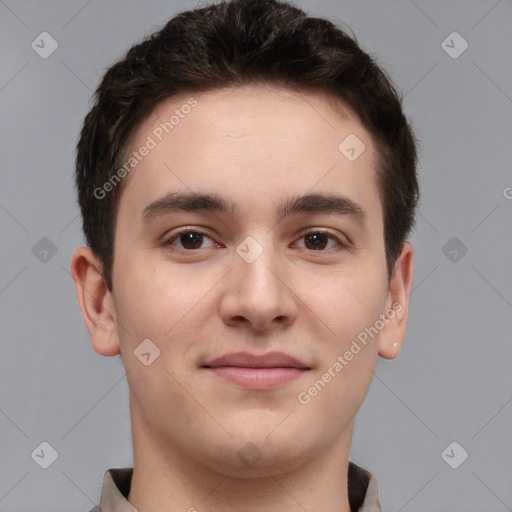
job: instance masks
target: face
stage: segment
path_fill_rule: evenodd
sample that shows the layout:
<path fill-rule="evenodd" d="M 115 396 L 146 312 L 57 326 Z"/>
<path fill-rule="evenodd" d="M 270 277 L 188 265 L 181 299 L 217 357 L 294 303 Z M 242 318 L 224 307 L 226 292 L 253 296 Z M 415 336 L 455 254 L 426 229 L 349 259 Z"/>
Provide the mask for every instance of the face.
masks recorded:
<path fill-rule="evenodd" d="M 382 208 L 377 183 L 374 146 L 367 131 L 350 111 L 335 109 L 325 96 L 253 86 L 177 97 L 160 104 L 134 134 L 130 150 L 139 151 L 140 160 L 126 177 L 117 215 L 112 293 L 105 296 L 113 317 L 110 333 L 96 339 L 95 350 L 106 355 L 121 354 L 129 385 L 135 458 L 139 447 L 158 456 L 197 460 L 216 471 L 254 474 L 281 467 L 283 471 L 350 442 L 354 416 L 368 389 L 379 350 L 390 356 L 391 339 L 400 342 L 398 326 L 406 304 L 398 304 L 386 272 Z M 275 351 L 294 357 L 302 368 L 233 369 L 232 362 L 215 370 L 207 364 L 217 357 L 239 352 L 262 355 Z M 172 129 L 161 127 L 175 114 Z M 261 459 L 251 467 L 245 456 Z M 281 361 L 273 366 L 288 366 Z"/>

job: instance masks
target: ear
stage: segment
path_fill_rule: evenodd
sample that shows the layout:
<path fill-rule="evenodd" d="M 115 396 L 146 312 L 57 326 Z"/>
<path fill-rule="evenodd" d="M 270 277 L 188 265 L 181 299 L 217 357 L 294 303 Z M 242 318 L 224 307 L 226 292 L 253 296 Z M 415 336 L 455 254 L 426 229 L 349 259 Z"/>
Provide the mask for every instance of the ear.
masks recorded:
<path fill-rule="evenodd" d="M 100 261 L 89 247 L 79 247 L 73 252 L 70 263 L 70 271 L 75 284 L 77 300 L 79 304 L 84 322 L 89 333 L 93 349 L 100 355 L 109 356 L 120 354 L 120 349 L 117 331 L 114 302 L 112 294 L 107 288 L 102 273 L 102 266 Z"/>
<path fill-rule="evenodd" d="M 413 278 L 413 246 L 408 242 L 404 242 L 401 252 L 395 263 L 394 271 L 390 280 L 387 300 L 386 303 L 386 315 L 389 320 L 380 334 L 379 343 L 379 355 L 386 359 L 392 359 L 398 356 L 405 337 L 407 325 L 409 308 L 409 295 Z"/>

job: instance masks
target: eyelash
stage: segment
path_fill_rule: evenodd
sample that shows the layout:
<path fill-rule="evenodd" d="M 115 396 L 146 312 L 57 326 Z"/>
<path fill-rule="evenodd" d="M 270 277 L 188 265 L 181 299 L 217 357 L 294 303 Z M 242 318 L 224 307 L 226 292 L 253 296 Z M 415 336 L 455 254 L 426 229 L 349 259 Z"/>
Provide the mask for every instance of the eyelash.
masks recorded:
<path fill-rule="evenodd" d="M 316 230 L 314 229 L 303 233 L 299 238 L 299 240 L 304 238 L 308 235 L 315 234 L 320 234 L 327 235 L 331 239 L 337 242 L 338 246 L 338 249 L 344 249 L 348 248 L 348 244 L 344 242 L 330 232 L 320 229 Z M 164 244 L 166 246 L 172 246 L 172 242 L 178 239 L 181 235 L 189 233 L 193 233 L 199 235 L 205 236 L 213 240 L 208 234 L 202 231 L 197 229 L 185 228 L 181 228 L 167 240 Z M 178 247 L 173 247 L 173 249 L 184 252 L 189 252 L 189 253 L 198 251 L 201 249 L 186 249 Z M 308 252 L 315 253 L 327 252 L 330 249 L 310 250 L 306 249 Z"/>

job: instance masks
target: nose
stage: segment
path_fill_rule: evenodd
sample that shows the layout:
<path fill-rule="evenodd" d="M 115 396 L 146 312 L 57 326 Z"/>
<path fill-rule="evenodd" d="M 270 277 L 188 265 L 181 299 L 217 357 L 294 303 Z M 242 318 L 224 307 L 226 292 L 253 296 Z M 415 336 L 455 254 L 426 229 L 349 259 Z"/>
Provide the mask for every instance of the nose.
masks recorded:
<path fill-rule="evenodd" d="M 222 296 L 220 307 L 220 315 L 225 324 L 231 326 L 239 326 L 245 324 L 255 330 L 264 331 L 281 326 L 289 326 L 295 321 L 297 314 L 297 298 L 293 290 L 293 284 L 290 280 L 290 271 L 286 272 L 286 264 L 273 249 L 269 243 L 254 261 L 243 257 L 237 252 L 233 252 L 233 267 L 226 277 L 227 281 Z"/>

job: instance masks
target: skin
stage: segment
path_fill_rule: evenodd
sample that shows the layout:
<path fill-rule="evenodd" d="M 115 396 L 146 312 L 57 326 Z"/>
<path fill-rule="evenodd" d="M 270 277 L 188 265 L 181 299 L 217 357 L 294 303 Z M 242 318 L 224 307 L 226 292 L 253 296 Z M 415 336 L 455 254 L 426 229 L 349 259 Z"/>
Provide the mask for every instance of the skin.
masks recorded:
<path fill-rule="evenodd" d="M 397 356 L 406 333 L 409 294 L 413 272 L 413 247 L 406 241 L 389 281 L 386 270 L 382 209 L 377 186 L 374 146 L 368 132 L 347 108 L 337 108 L 322 94 L 256 86 L 194 94 L 199 104 L 125 177 L 115 234 L 113 294 L 107 290 L 101 274 L 101 263 L 87 246 L 75 250 L 70 265 L 82 314 L 95 352 L 107 356 L 121 355 L 129 386 L 135 468 L 128 502 L 145 512 L 190 510 L 212 511 L 348 512 L 347 471 L 355 416 L 369 388 L 378 355 L 389 360 Z M 282 351 L 304 361 L 311 369 L 295 379 L 268 390 L 251 390 L 227 382 L 201 367 L 209 359 L 240 350 L 260 354 L 273 350 Z M 168 214 L 145 225 L 141 214 L 146 206 L 168 192 L 213 192 L 238 203 L 237 215 L 193 211 Z M 310 192 L 335 193 L 351 199 L 366 211 L 363 222 L 351 214 L 303 213 L 275 222 L 275 206 L 289 197 Z M 298 392 L 307 391 L 350 346 L 360 332 L 371 326 L 396 302 L 403 307 L 306 406 L 297 400 Z M 187 102 L 188 94 L 162 102 L 133 134 L 132 148 L 139 148 L 158 124 Z M 337 148 L 351 132 L 364 142 L 366 150 L 352 163 Z M 248 235 L 254 238 L 264 250 L 254 262 L 248 264 L 235 250 Z M 160 356 L 146 367 L 134 354 L 136 347 L 147 337 L 160 349 Z M 244 464 L 236 454 L 250 441 L 262 456 L 252 467 Z M 180 226 L 205 233 L 195 246 L 179 235 L 168 243 Z M 334 238 L 322 238 L 321 250 L 316 250 L 306 235 L 324 230 L 346 244 L 340 247 Z"/>

